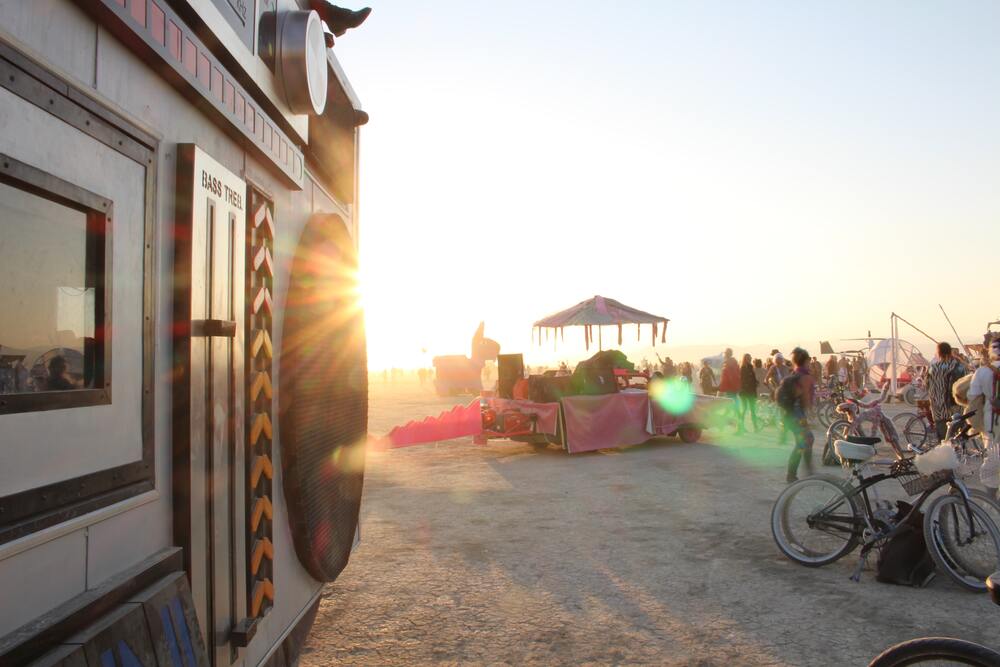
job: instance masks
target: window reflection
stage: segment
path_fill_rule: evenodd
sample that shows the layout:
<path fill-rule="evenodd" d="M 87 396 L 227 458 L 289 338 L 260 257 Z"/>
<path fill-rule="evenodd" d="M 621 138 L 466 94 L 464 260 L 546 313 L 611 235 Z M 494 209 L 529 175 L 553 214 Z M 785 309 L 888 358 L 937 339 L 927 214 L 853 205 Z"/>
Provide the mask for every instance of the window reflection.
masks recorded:
<path fill-rule="evenodd" d="M 88 238 L 88 214 L 6 183 L 0 183 L 0 394 L 9 394 L 82 389 L 95 387 L 95 278 L 88 274 L 88 259 L 92 269 L 96 239 Z"/>

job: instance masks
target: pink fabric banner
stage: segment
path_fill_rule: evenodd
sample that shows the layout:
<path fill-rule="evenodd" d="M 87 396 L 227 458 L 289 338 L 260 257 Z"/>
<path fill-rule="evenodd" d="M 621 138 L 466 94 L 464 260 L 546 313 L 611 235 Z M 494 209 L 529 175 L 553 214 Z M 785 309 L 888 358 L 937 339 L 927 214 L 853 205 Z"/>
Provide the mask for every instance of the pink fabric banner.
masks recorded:
<path fill-rule="evenodd" d="M 536 430 L 541 433 L 556 435 L 557 431 L 559 404 L 555 402 L 547 403 L 540 403 L 523 400 L 514 400 L 491 397 L 487 399 L 488 405 L 498 412 L 506 410 L 517 410 L 524 413 L 537 415 Z"/>
<path fill-rule="evenodd" d="M 646 391 L 592 396 L 579 396 L 563 397 L 562 402 L 566 428 L 566 446 L 569 453 L 576 453 L 639 444 L 647 441 L 653 436 L 648 429 L 650 413 L 649 401 Z"/>
<path fill-rule="evenodd" d="M 380 450 L 403 447 L 456 438 L 478 435 L 482 433 L 482 419 L 480 401 L 476 398 L 466 406 L 456 406 L 451 410 L 436 417 L 427 417 L 420 421 L 412 421 L 403 426 L 394 427 L 386 436 L 368 440 L 373 449 Z"/>

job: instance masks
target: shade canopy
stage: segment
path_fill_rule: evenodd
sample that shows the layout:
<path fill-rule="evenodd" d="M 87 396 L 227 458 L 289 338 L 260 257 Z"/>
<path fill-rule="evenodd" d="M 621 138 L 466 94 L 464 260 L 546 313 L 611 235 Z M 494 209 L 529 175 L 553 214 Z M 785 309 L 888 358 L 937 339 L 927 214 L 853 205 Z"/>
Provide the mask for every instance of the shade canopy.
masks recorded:
<path fill-rule="evenodd" d="M 600 327 L 609 325 L 618 327 L 618 344 L 622 344 L 622 327 L 626 324 L 652 324 L 652 341 L 655 346 L 658 331 L 662 342 L 665 342 L 665 333 L 669 319 L 627 306 L 616 300 L 600 296 L 594 296 L 567 309 L 548 316 L 534 323 L 533 327 L 539 330 L 539 343 L 541 343 L 542 330 L 555 329 L 560 330 L 568 326 L 585 326 L 585 342 L 588 349 L 593 338 L 592 327 L 597 326 L 600 335 Z"/>
<path fill-rule="evenodd" d="M 870 381 L 878 385 L 883 378 L 891 373 L 892 353 L 892 339 L 881 339 L 867 352 L 866 359 Z M 926 359 L 914 345 L 902 339 L 896 339 L 896 365 L 899 373 L 909 367 L 917 368 L 926 367 L 930 365 Z"/>

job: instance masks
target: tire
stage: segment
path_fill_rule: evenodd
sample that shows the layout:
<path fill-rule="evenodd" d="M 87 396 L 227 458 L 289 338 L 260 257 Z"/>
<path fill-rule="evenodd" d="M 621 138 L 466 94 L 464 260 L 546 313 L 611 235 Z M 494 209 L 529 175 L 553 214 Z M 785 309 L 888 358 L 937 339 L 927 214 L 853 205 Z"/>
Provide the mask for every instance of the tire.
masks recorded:
<path fill-rule="evenodd" d="M 1000 667 L 1000 653 L 984 646 L 963 640 L 939 637 L 931 637 L 912 640 L 895 645 L 884 651 L 870 663 L 868 667 L 902 667 L 910 665 L 931 664 L 946 660 L 956 664 L 983 667 Z"/>
<path fill-rule="evenodd" d="M 916 388 L 910 384 L 903 392 L 902 398 L 908 405 L 912 406 L 916 406 L 917 395 Z"/>
<path fill-rule="evenodd" d="M 986 592 L 986 577 L 1000 569 L 1000 532 L 987 510 L 973 501 L 969 506 L 972 510 L 976 536 L 967 544 L 961 544 L 971 533 L 965 503 L 960 495 L 947 494 L 933 500 L 924 514 L 924 530 L 927 547 L 937 567 L 963 588 L 975 592 Z"/>
<path fill-rule="evenodd" d="M 702 434 L 702 430 L 695 426 L 684 425 L 677 431 L 680 438 L 684 443 L 691 444 L 698 442 Z"/>
<path fill-rule="evenodd" d="M 986 491 L 976 488 L 972 488 L 966 487 L 972 500 L 988 513 L 996 526 L 1000 529 L 1000 504 L 992 494 Z M 958 489 L 952 488 L 951 493 L 957 496 L 960 495 Z"/>
<path fill-rule="evenodd" d="M 808 567 L 820 567 L 834 562 L 854 550 L 858 543 L 859 537 L 857 525 L 863 515 L 855 497 L 850 495 L 852 488 L 837 478 L 825 475 L 816 475 L 791 483 L 779 496 L 772 509 L 771 520 L 772 535 L 780 551 L 792 561 Z M 828 516 L 836 516 L 843 521 L 848 520 L 855 526 L 851 531 L 837 534 L 808 526 L 805 515 L 800 518 L 789 516 L 797 500 L 803 502 L 802 512 L 810 513 L 830 503 L 834 503 Z M 832 538 L 826 540 L 829 546 L 818 545 L 814 546 L 803 544 L 805 537 L 823 539 L 822 534 Z M 814 494 L 815 498 L 803 498 L 806 493 Z"/>
<path fill-rule="evenodd" d="M 929 430 L 927 424 L 921 416 L 911 416 L 905 423 L 900 433 L 904 444 L 908 443 L 922 448 L 927 442 L 929 434 Z"/>
<path fill-rule="evenodd" d="M 851 424 L 846 420 L 840 419 L 832 422 L 827 430 L 827 436 L 822 458 L 822 464 L 830 466 L 840 466 L 840 461 L 833 447 L 835 440 L 844 439 L 850 434 L 851 428 Z"/>

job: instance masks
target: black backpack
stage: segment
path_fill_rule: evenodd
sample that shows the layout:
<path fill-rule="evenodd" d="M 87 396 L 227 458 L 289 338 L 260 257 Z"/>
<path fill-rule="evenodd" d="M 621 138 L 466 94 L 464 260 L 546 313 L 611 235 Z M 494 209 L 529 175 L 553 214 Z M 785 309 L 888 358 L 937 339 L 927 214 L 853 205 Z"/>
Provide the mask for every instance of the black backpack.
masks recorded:
<path fill-rule="evenodd" d="M 879 582 L 920 587 L 928 582 L 935 570 L 935 565 L 927 549 L 923 528 L 923 513 L 917 510 L 909 518 L 885 544 L 880 551 L 876 567 L 876 578 Z M 913 506 L 903 501 L 897 501 L 897 513 L 894 520 L 901 521 L 910 511 Z"/>
<path fill-rule="evenodd" d="M 799 383 L 801 376 L 798 372 L 794 372 L 783 378 L 777 389 L 775 397 L 776 404 L 782 409 L 787 412 L 793 410 L 800 401 L 800 394 Z"/>

